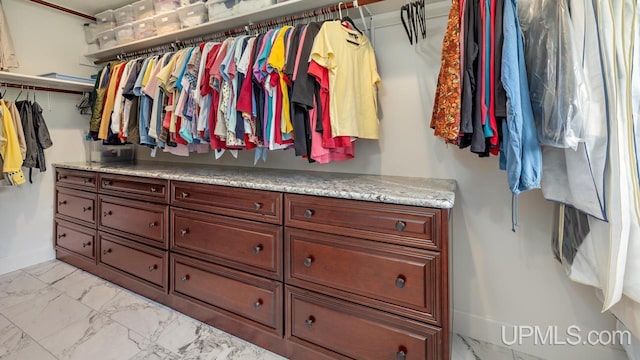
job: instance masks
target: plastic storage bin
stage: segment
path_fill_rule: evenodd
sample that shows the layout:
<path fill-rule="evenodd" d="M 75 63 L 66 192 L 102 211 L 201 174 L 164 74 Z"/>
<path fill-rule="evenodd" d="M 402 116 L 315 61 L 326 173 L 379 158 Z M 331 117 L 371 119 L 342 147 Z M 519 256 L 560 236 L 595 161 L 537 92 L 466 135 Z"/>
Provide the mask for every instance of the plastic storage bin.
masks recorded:
<path fill-rule="evenodd" d="M 96 43 L 97 39 L 98 29 L 97 25 L 92 23 L 84 23 L 83 28 L 85 36 L 85 40 L 88 44 L 92 44 Z"/>
<path fill-rule="evenodd" d="M 135 162 L 135 145 L 131 144 L 115 145 L 105 145 L 100 141 L 85 141 L 85 149 L 87 152 L 87 158 L 89 162 L 105 163 L 110 162 Z"/>
<path fill-rule="evenodd" d="M 208 21 L 207 9 L 203 2 L 197 2 L 190 5 L 184 6 L 178 9 L 178 13 L 181 27 L 186 28 L 195 26 L 199 25 Z"/>
<path fill-rule="evenodd" d="M 116 24 L 115 19 L 114 10 L 107 10 L 106 11 L 96 14 L 96 19 L 98 30 L 98 32 L 109 30 L 114 28 Z"/>
<path fill-rule="evenodd" d="M 137 21 L 132 24 L 134 32 L 134 36 L 136 40 L 146 39 L 147 38 L 152 37 L 157 35 L 155 24 L 153 19 L 145 19 Z"/>
<path fill-rule="evenodd" d="M 240 0 L 234 9 L 234 14 L 240 14 L 258 11 L 263 8 L 271 6 L 277 2 L 274 0 Z"/>
<path fill-rule="evenodd" d="M 115 18 L 117 26 L 119 26 L 132 23 L 135 20 L 133 12 L 133 7 L 130 5 L 126 5 L 122 7 L 115 10 L 114 9 Z"/>
<path fill-rule="evenodd" d="M 180 29 L 180 23 L 178 14 L 175 10 L 171 12 L 168 12 L 163 14 L 157 15 L 153 18 L 157 32 L 160 35 L 170 33 L 176 31 Z"/>
<path fill-rule="evenodd" d="M 209 0 L 206 4 L 208 11 L 208 17 L 210 21 L 212 20 L 225 18 L 233 15 L 236 6 L 237 0 Z"/>
<path fill-rule="evenodd" d="M 97 37 L 98 39 L 98 44 L 100 49 L 105 49 L 113 47 L 117 45 L 117 43 L 115 33 L 113 29 L 111 29 L 99 33 Z"/>
<path fill-rule="evenodd" d="M 180 0 L 180 6 L 183 7 L 192 4 L 196 3 L 203 2 L 202 0 Z"/>
<path fill-rule="evenodd" d="M 123 44 L 131 42 L 135 40 L 134 32 L 133 29 L 132 24 L 126 24 L 116 27 L 114 30 L 116 38 L 117 43 L 119 44 Z"/>
<path fill-rule="evenodd" d="M 153 0 L 156 14 L 159 14 L 176 10 L 180 5 L 180 0 Z"/>
<path fill-rule="evenodd" d="M 134 16 L 136 20 L 140 20 L 152 17 L 155 15 L 154 5 L 153 4 L 153 0 L 141 0 L 133 3 L 132 5 Z"/>

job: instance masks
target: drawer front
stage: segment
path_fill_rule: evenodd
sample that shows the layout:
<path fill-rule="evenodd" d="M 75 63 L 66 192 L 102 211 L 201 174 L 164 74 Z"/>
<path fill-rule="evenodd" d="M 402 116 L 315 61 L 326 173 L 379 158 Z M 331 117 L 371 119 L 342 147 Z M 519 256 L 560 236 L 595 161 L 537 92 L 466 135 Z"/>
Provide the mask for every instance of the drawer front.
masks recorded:
<path fill-rule="evenodd" d="M 95 229 L 88 228 L 64 221 L 56 220 L 56 224 L 55 237 L 56 245 L 65 249 L 92 259 L 95 259 L 95 239 L 96 233 Z"/>
<path fill-rule="evenodd" d="M 176 182 L 172 182 L 171 204 L 176 206 L 247 219 L 277 224 L 282 224 L 282 194 L 268 191 L 234 188 L 221 186 Z"/>
<path fill-rule="evenodd" d="M 260 278 L 208 263 L 178 255 L 172 254 L 172 292 L 185 295 L 203 302 L 223 309 L 272 328 L 277 329 L 282 320 L 282 285 L 276 282 Z"/>
<path fill-rule="evenodd" d="M 394 309 L 383 309 L 391 311 L 411 308 L 422 314 L 420 320 L 439 320 L 438 306 L 440 257 L 439 253 L 388 244 L 382 244 L 374 242 L 295 229 L 286 229 L 286 257 L 288 261 L 286 273 L 287 282 L 324 293 L 329 288 L 361 297 L 364 302 L 370 305 L 377 306 L 387 304 L 396 305 Z"/>
<path fill-rule="evenodd" d="M 255 222 L 173 208 L 171 212 L 171 250 L 180 251 L 188 255 L 210 261 L 219 262 L 224 265 L 233 267 L 282 280 L 282 227 L 274 225 Z"/>
<path fill-rule="evenodd" d="M 302 195 L 286 194 L 285 199 L 286 214 L 285 225 L 295 227 L 369 239 L 429 249 L 439 249 L 441 245 L 437 233 L 440 210 L 353 200 L 335 199 Z"/>
<path fill-rule="evenodd" d="M 61 215 L 71 220 L 79 220 L 88 224 L 93 225 L 96 223 L 96 201 L 97 195 L 90 193 L 80 191 L 61 188 L 57 187 L 56 190 L 56 214 Z"/>
<path fill-rule="evenodd" d="M 328 350 L 355 359 L 403 359 L 412 360 L 439 359 L 441 333 L 440 329 L 432 327 L 364 307 L 333 299 L 317 294 L 299 291 L 287 285 L 287 307 L 289 314 L 287 337 L 292 341 Z"/>
<path fill-rule="evenodd" d="M 167 219 L 168 207 L 164 205 L 152 204 L 138 201 L 128 200 L 100 195 L 99 199 L 100 207 L 100 227 L 104 230 L 115 230 L 127 234 L 132 234 L 140 237 L 143 239 L 135 238 L 139 241 L 145 242 L 154 245 L 160 245 L 167 249 L 167 234 L 168 223 Z M 123 233 L 117 235 L 125 236 Z"/>
<path fill-rule="evenodd" d="M 96 175 L 94 172 L 74 170 L 58 168 L 56 170 L 56 184 L 60 186 L 70 187 L 75 188 L 82 189 L 90 191 L 95 191 L 97 187 Z"/>
<path fill-rule="evenodd" d="M 99 189 L 100 193 L 125 197 L 135 199 L 164 203 L 168 203 L 169 197 L 169 185 L 167 180 L 127 176 L 100 174 Z"/>
<path fill-rule="evenodd" d="M 110 266 L 158 286 L 166 288 L 168 268 L 167 252 L 142 245 L 120 238 L 107 234 L 99 233 L 100 245 L 99 262 Z"/>

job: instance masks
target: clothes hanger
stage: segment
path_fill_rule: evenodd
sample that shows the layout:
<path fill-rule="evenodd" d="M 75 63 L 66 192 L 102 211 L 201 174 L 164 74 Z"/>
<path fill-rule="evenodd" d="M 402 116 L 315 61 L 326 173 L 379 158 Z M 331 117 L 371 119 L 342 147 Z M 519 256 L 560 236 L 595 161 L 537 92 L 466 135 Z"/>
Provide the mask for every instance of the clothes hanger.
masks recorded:
<path fill-rule="evenodd" d="M 340 15 L 341 21 L 342 23 L 346 22 L 349 23 L 352 28 L 362 34 L 362 31 L 357 28 L 352 18 L 350 18 L 347 5 L 346 3 L 341 2 L 338 4 L 339 8 Z M 341 7 L 344 3 L 346 14 L 343 18 L 342 16 Z"/>
<path fill-rule="evenodd" d="M 425 5 L 425 1 L 423 0 L 419 0 L 414 2 L 414 5 L 416 9 L 416 13 L 418 22 L 423 40 L 426 39 L 426 24 Z"/>
<path fill-rule="evenodd" d="M 419 43 L 418 42 L 418 35 L 416 21 L 416 13 L 417 13 L 416 9 L 413 5 L 413 3 L 409 5 L 410 11 L 410 17 L 411 25 L 413 29 L 413 33 L 415 37 L 415 44 Z"/>
<path fill-rule="evenodd" d="M 411 45 L 413 45 L 413 37 L 412 28 L 410 24 L 410 18 L 411 14 L 410 7 L 408 1 L 407 2 L 407 3 L 401 7 L 401 18 L 402 24 L 409 39 Z"/>

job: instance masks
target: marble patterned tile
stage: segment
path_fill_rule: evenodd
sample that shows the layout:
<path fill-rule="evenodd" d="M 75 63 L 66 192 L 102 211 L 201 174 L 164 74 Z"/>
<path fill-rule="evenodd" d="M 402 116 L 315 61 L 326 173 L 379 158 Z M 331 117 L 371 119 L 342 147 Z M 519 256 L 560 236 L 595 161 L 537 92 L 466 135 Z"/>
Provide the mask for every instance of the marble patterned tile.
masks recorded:
<path fill-rule="evenodd" d="M 103 314 L 94 312 L 89 316 L 80 320 L 46 338 L 39 342 L 60 360 L 113 360 L 128 359 L 149 346 L 150 342 L 140 335 L 113 321 Z"/>
<path fill-rule="evenodd" d="M 52 260 L 26 268 L 25 267 L 24 271 L 49 284 L 55 283 L 63 279 L 68 276 L 72 273 L 79 270 L 76 268 L 63 262 L 56 260 Z"/>
<path fill-rule="evenodd" d="M 122 291 L 117 287 L 103 280 L 83 271 L 77 271 L 72 273 L 68 276 L 55 283 L 53 286 L 73 298 L 90 307 L 95 310 L 101 310 L 104 305 L 116 297 Z"/>
<path fill-rule="evenodd" d="M 24 360 L 28 359 L 41 360 L 55 360 L 55 358 L 25 333 L 10 322 L 4 317 L 0 315 L 0 359 L 7 360 Z"/>
<path fill-rule="evenodd" d="M 172 322 L 167 325 L 163 332 L 159 334 L 156 343 L 169 350 L 177 354 L 184 354 L 184 350 L 189 348 L 194 343 L 208 337 L 214 334 L 208 330 L 206 325 L 197 322 L 184 316 L 177 316 Z"/>
<path fill-rule="evenodd" d="M 457 334 L 454 334 L 453 339 L 453 349 L 452 360 L 514 360 L 514 354 L 512 350 L 492 344 L 480 341 Z"/>
<path fill-rule="evenodd" d="M 122 291 L 102 307 L 102 312 L 113 320 L 151 340 L 155 341 L 158 337 L 176 316 L 175 312 L 167 310 L 140 297 Z"/>
<path fill-rule="evenodd" d="M 180 356 L 157 344 L 152 344 L 151 346 L 137 354 L 128 360 L 178 360 L 182 359 Z"/>
<path fill-rule="evenodd" d="M 22 271 L 18 271 L 0 276 L 0 310 L 37 297 L 39 293 L 43 291 L 47 288 L 47 284 Z"/>
<path fill-rule="evenodd" d="M 35 298 L 7 308 L 0 309 L 0 312 L 8 319 L 37 341 L 53 334 L 76 322 L 89 316 L 91 309 L 75 300 L 60 292 L 59 290 L 49 287 Z"/>
<path fill-rule="evenodd" d="M 532 355 L 527 354 L 518 352 L 517 351 L 513 351 L 514 355 L 514 360 L 544 360 L 544 359 L 536 357 Z"/>

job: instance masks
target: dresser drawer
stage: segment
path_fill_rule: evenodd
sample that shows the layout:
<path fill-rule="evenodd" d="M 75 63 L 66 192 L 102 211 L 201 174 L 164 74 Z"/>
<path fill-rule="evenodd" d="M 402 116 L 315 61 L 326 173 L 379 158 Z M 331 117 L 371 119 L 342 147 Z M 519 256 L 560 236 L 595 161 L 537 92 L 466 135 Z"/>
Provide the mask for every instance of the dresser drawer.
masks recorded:
<path fill-rule="evenodd" d="M 96 191 L 96 175 L 94 172 L 56 168 L 56 185 L 75 188 L 91 191 Z"/>
<path fill-rule="evenodd" d="M 91 259 L 95 259 L 95 244 L 96 230 L 60 220 L 56 220 L 55 235 L 56 246 L 60 247 Z"/>
<path fill-rule="evenodd" d="M 137 241 L 160 247 L 167 249 L 168 245 L 167 235 L 168 229 L 168 206 L 118 198 L 101 195 L 99 197 L 99 215 L 100 219 L 99 224 L 101 230 L 112 232 L 123 237 L 135 239 Z"/>
<path fill-rule="evenodd" d="M 169 185 L 167 180 L 149 178 L 104 174 L 100 174 L 99 189 L 100 193 L 118 196 L 122 196 L 127 198 L 151 201 L 153 202 L 168 203 L 169 197 Z"/>
<path fill-rule="evenodd" d="M 167 289 L 168 259 L 168 252 L 160 250 L 123 239 L 116 236 L 99 232 L 100 247 L 99 252 L 99 262 L 136 277 L 159 287 Z"/>
<path fill-rule="evenodd" d="M 317 294 L 298 290 L 287 285 L 287 309 L 289 317 L 287 321 L 287 338 L 294 343 L 309 347 L 326 354 L 331 358 L 345 358 L 378 360 L 383 359 L 431 360 L 440 359 L 441 347 L 441 329 L 436 328 L 371 309 Z M 294 354 L 293 359 L 303 359 Z M 332 351 L 335 356 L 329 356 Z"/>
<path fill-rule="evenodd" d="M 79 222 L 95 227 L 96 219 L 96 201 L 97 195 L 95 194 L 74 190 L 57 187 L 55 203 L 57 216 L 67 220 Z"/>
<path fill-rule="evenodd" d="M 227 268 L 178 255 L 172 253 L 172 293 L 181 294 L 225 310 L 274 329 L 282 329 L 282 284 L 277 282 L 246 274 Z"/>
<path fill-rule="evenodd" d="M 176 206 L 247 219 L 277 224 L 282 224 L 282 194 L 268 191 L 245 189 L 211 185 L 176 182 L 172 181 L 171 204 Z"/>
<path fill-rule="evenodd" d="M 440 254 L 435 252 L 326 234 L 288 228 L 285 235 L 286 283 L 323 293 L 327 293 L 401 315 L 440 325 Z"/>
<path fill-rule="evenodd" d="M 264 276 L 282 280 L 282 227 L 280 226 L 186 210 L 171 208 L 171 249 L 188 255 Z"/>
<path fill-rule="evenodd" d="M 441 245 L 437 233 L 440 210 L 434 209 L 351 200 L 336 199 L 301 195 L 285 194 L 285 225 L 295 227 L 369 239 L 429 249 L 439 250 Z"/>

